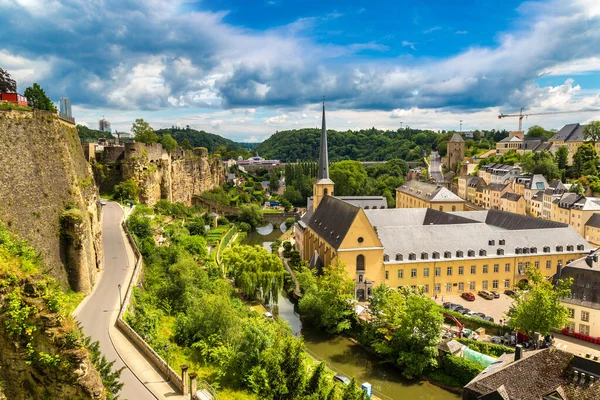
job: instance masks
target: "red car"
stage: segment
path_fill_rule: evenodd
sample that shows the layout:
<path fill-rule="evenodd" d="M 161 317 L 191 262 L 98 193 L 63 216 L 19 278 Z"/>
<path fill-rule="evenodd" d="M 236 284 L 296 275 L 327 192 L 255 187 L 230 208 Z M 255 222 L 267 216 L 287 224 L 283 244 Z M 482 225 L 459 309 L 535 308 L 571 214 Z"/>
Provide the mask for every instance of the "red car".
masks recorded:
<path fill-rule="evenodd" d="M 465 292 L 461 294 L 461 296 L 462 298 L 468 301 L 475 301 L 475 295 L 473 293 L 469 292 Z"/>

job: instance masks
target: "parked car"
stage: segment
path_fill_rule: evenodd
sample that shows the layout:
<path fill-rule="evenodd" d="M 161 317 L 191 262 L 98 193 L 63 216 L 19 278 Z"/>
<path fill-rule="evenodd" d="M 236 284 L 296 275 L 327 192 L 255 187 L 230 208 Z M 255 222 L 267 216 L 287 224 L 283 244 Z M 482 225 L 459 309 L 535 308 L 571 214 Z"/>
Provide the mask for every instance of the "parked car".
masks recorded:
<path fill-rule="evenodd" d="M 504 294 L 512 297 L 516 295 L 516 292 L 512 290 L 506 290 L 505 289 Z"/>
<path fill-rule="evenodd" d="M 490 293 L 492 294 L 494 298 L 499 298 L 500 296 L 500 294 L 499 293 L 495 291 L 491 291 Z"/>
<path fill-rule="evenodd" d="M 493 317 L 487 316 L 483 318 L 485 321 L 494 322 L 494 321 Z"/>
<path fill-rule="evenodd" d="M 473 313 L 472 316 L 478 318 L 482 319 L 486 318 L 486 315 L 483 313 L 477 312 L 479 313 Z"/>
<path fill-rule="evenodd" d="M 470 310 L 466 308 L 462 308 L 456 311 L 463 315 L 464 315 L 470 312 Z"/>
<path fill-rule="evenodd" d="M 103 199 L 100 199 L 100 203 L 101 205 L 105 205 L 107 204 L 107 200 Z"/>
<path fill-rule="evenodd" d="M 444 302 L 443 304 L 443 308 L 447 309 L 451 308 L 449 307 L 454 303 L 448 302 Z"/>
<path fill-rule="evenodd" d="M 263 314 L 265 318 L 273 320 L 272 319 L 274 318 L 272 313 L 268 312 L 266 312 Z"/>
<path fill-rule="evenodd" d="M 351 380 L 343 375 L 339 374 L 336 374 L 333 379 L 336 381 L 343 383 L 345 385 L 347 385 L 351 383 Z"/>
<path fill-rule="evenodd" d="M 494 336 L 491 338 L 491 342 L 495 344 L 502 344 L 504 342 L 504 338 L 501 336 Z"/>
<path fill-rule="evenodd" d="M 453 311 L 457 311 L 459 309 L 464 308 L 460 305 L 458 304 L 452 304 L 449 309 Z"/>
<path fill-rule="evenodd" d="M 462 298 L 468 301 L 475 301 L 475 295 L 473 293 L 469 292 L 465 292 L 461 294 L 461 296 Z"/>
<path fill-rule="evenodd" d="M 478 292 L 478 295 L 486 299 L 491 300 L 494 298 L 492 294 L 489 292 L 485 290 L 482 290 Z"/>

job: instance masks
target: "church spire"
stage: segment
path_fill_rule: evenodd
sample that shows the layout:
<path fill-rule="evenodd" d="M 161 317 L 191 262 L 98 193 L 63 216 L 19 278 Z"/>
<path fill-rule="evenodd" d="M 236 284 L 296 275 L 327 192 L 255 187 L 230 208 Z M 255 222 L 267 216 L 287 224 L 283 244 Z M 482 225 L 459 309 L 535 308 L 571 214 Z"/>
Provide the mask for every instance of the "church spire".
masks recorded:
<path fill-rule="evenodd" d="M 329 179 L 328 158 L 327 135 L 326 129 L 325 112 L 325 104 L 323 100 L 322 123 L 322 127 L 320 149 L 319 155 L 318 170 L 317 181 L 324 179 Z"/>

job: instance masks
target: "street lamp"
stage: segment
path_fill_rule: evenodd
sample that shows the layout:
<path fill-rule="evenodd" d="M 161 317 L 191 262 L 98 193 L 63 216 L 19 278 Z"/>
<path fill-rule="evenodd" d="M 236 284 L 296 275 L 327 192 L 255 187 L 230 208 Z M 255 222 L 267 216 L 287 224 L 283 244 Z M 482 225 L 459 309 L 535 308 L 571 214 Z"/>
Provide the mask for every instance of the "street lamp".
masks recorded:
<path fill-rule="evenodd" d="M 164 346 L 164 348 L 166 352 L 166 381 L 169 382 L 169 345 L 167 342 Z"/>
<path fill-rule="evenodd" d="M 119 296 L 119 301 L 120 299 L 119 305 L 119 309 L 123 308 L 122 307 L 122 301 L 121 288 L 121 284 L 118 284 Z"/>

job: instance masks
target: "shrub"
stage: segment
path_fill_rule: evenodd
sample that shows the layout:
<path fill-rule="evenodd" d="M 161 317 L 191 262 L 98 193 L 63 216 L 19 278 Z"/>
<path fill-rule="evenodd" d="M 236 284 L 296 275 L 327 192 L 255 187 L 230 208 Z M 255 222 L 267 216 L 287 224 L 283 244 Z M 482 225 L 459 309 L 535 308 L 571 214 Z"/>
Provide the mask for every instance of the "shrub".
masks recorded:
<path fill-rule="evenodd" d="M 291 217 L 285 220 L 285 225 L 287 229 L 291 228 L 292 226 L 295 222 L 295 218 Z"/>
<path fill-rule="evenodd" d="M 149 218 L 140 217 L 133 215 L 127 220 L 127 225 L 130 231 L 136 236 L 140 239 L 142 239 L 153 236 L 153 230 L 151 226 Z"/>
<path fill-rule="evenodd" d="M 494 357 L 499 357 L 505 353 L 513 353 L 515 352 L 514 348 L 503 345 L 491 343 L 481 342 L 465 338 L 457 338 L 456 340 L 474 350 L 487 355 Z"/>
<path fill-rule="evenodd" d="M 442 360 L 442 370 L 449 376 L 454 378 L 463 386 L 469 382 L 482 371 L 483 371 L 484 367 L 476 362 L 459 357 L 447 355 Z"/>
<path fill-rule="evenodd" d="M 136 182 L 131 179 L 127 180 L 114 186 L 114 199 L 123 200 L 131 199 L 132 200 L 137 200 L 140 193 L 140 187 Z"/>
<path fill-rule="evenodd" d="M 239 227 L 240 231 L 245 232 L 250 232 L 252 228 L 249 224 L 245 222 L 241 222 L 239 225 Z"/>
<path fill-rule="evenodd" d="M 217 224 L 220 225 L 228 225 L 229 223 L 228 219 L 224 217 L 219 217 L 217 220 Z"/>

